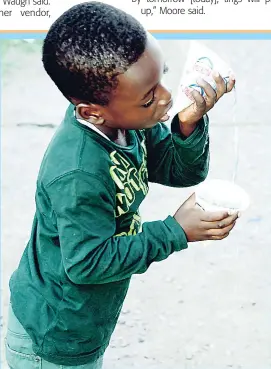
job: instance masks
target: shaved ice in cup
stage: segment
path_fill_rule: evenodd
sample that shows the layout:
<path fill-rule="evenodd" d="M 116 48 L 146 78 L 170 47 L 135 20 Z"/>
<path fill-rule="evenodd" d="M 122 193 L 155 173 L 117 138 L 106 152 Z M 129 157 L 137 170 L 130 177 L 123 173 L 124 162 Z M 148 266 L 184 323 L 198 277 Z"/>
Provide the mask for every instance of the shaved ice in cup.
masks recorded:
<path fill-rule="evenodd" d="M 229 215 L 236 213 L 240 213 L 244 211 L 248 208 L 250 204 L 250 200 L 248 195 L 244 189 L 237 185 L 232 182 L 224 180 L 218 179 L 205 180 L 205 181 L 198 185 L 195 191 L 196 199 L 196 205 L 205 211 L 213 212 L 222 211 L 227 211 Z M 203 245 L 206 246 L 213 244 L 214 240 L 210 240 L 206 241 L 202 241 Z"/>
<path fill-rule="evenodd" d="M 245 211 L 249 207 L 250 201 L 249 197 L 245 190 L 239 186 L 232 182 L 224 180 L 218 179 L 210 179 L 212 180 L 207 180 L 198 185 L 195 192 L 196 196 L 196 202 L 203 210 L 208 211 L 214 212 L 221 211 L 226 211 L 230 214 Z"/>

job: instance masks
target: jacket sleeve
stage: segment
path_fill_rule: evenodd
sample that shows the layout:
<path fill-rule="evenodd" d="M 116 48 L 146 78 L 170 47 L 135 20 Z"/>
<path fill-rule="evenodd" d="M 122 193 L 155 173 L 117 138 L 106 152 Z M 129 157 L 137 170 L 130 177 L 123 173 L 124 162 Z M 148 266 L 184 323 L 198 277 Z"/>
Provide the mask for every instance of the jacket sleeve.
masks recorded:
<path fill-rule="evenodd" d="M 46 191 L 50 199 L 52 207 L 56 217 L 63 263 L 66 274 L 73 283 L 80 284 L 100 284 L 122 280 L 130 277 L 134 274 L 145 272 L 151 263 L 163 260 L 175 251 L 179 251 L 188 247 L 185 234 L 180 225 L 170 215 L 165 221 L 156 221 L 143 224 L 142 232 L 132 236 L 126 236 L 114 237 L 116 231 L 115 206 L 115 195 L 107 183 L 94 175 L 80 170 L 76 170 L 65 175 L 46 186 Z"/>
<path fill-rule="evenodd" d="M 199 122 L 194 132 L 187 138 L 183 138 L 180 131 L 178 116 L 175 116 L 171 125 L 171 131 L 165 124 L 159 123 L 153 128 L 145 132 L 146 136 L 146 143 L 148 162 L 149 181 L 173 187 L 186 187 L 193 186 L 203 181 L 207 177 L 209 166 L 209 149 L 208 118 L 206 114 Z"/>

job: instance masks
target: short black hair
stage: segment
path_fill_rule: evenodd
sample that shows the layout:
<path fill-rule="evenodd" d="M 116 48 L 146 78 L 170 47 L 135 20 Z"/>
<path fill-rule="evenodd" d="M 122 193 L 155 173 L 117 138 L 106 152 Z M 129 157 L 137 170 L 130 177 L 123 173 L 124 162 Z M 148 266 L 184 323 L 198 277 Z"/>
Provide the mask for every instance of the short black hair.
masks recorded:
<path fill-rule="evenodd" d="M 63 95 L 70 101 L 74 98 L 86 103 L 96 103 L 102 105 L 108 104 L 111 92 L 117 85 L 117 76 L 125 72 L 132 64 L 136 62 L 145 51 L 147 36 L 145 29 L 136 19 L 117 8 L 100 2 L 90 1 L 74 6 L 60 16 L 50 28 L 44 41 L 42 61 L 46 71 Z"/>

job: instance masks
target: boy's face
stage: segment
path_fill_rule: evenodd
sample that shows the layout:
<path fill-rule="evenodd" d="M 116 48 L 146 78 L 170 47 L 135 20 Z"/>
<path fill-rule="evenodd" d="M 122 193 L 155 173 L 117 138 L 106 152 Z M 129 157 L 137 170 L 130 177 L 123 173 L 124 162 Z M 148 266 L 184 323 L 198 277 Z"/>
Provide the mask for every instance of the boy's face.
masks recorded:
<path fill-rule="evenodd" d="M 117 87 L 112 93 L 109 104 L 104 107 L 100 107 L 100 114 L 104 121 L 104 125 L 109 128 L 128 129 L 141 129 L 153 127 L 158 121 L 163 122 L 168 120 L 167 112 L 171 108 L 172 104 L 171 93 L 162 85 L 161 80 L 166 68 L 163 56 L 157 41 L 149 34 L 145 51 L 138 61 L 131 66 L 126 72 L 118 77 L 119 83 Z"/>

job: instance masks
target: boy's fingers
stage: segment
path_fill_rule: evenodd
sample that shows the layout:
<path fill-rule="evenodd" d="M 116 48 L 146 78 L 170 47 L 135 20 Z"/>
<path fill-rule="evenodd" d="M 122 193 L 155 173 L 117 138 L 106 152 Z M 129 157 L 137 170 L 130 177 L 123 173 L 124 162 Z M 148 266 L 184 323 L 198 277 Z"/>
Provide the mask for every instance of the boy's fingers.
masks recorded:
<path fill-rule="evenodd" d="M 216 71 L 214 71 L 212 75 L 212 76 L 216 83 L 217 89 L 217 100 L 221 98 L 224 94 L 225 93 L 231 92 L 235 85 L 235 76 L 231 71 L 229 76 L 222 78 L 220 74 Z"/>
<path fill-rule="evenodd" d="M 206 110 L 206 102 L 205 100 L 198 91 L 193 88 L 190 88 L 189 97 L 193 103 L 186 108 L 179 112 L 179 119 L 184 123 L 194 123 L 196 122 L 205 114 Z"/>
<path fill-rule="evenodd" d="M 201 220 L 205 222 L 214 222 L 221 221 L 229 216 L 227 211 L 211 212 L 205 211 L 201 213 Z"/>
<path fill-rule="evenodd" d="M 237 222 L 234 222 L 229 225 L 228 226 L 221 229 L 210 229 L 206 231 L 207 236 L 210 237 L 215 237 L 221 239 L 227 234 L 229 234 L 231 230 L 232 230 L 236 223 Z"/>
<path fill-rule="evenodd" d="M 203 88 L 206 95 L 206 98 L 205 98 L 208 108 L 212 108 L 214 105 L 216 101 L 217 97 L 216 92 L 209 83 L 204 80 L 203 78 L 199 78 L 197 81 L 198 85 Z"/>
<path fill-rule="evenodd" d="M 217 71 L 214 71 L 212 75 L 217 87 L 216 93 L 217 91 L 217 100 L 221 98 L 226 91 L 225 88 L 225 82 L 223 78 L 221 76 Z"/>
<path fill-rule="evenodd" d="M 204 224 L 204 228 L 207 229 L 221 229 L 225 228 L 229 226 L 236 221 L 238 217 L 238 213 L 235 213 L 235 214 L 228 216 L 225 218 L 221 220 L 213 222 L 205 222 Z"/>
<path fill-rule="evenodd" d="M 232 91 L 233 87 L 234 89 L 235 83 L 235 77 L 232 73 L 229 78 L 228 82 L 226 86 L 226 92 L 228 92 Z"/>
<path fill-rule="evenodd" d="M 191 94 L 194 100 L 195 106 L 196 104 L 197 109 L 204 112 L 206 108 L 206 102 L 204 98 L 199 92 L 192 88 L 191 89 Z"/>
<path fill-rule="evenodd" d="M 209 239 L 214 240 L 220 240 L 224 239 L 229 236 L 230 233 L 227 233 L 222 236 L 213 236 Z"/>

